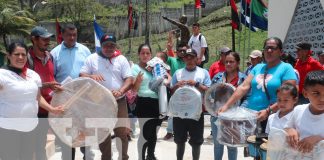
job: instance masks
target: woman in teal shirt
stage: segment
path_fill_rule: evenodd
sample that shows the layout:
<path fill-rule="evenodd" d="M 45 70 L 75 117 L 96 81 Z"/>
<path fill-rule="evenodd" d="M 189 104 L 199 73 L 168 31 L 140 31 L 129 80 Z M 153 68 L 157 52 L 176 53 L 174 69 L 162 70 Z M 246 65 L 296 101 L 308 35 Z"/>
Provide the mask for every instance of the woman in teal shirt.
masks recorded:
<path fill-rule="evenodd" d="M 153 78 L 152 73 L 146 70 L 147 62 L 152 58 L 152 54 L 150 46 L 146 44 L 143 44 L 138 47 L 139 64 L 135 64 L 132 68 L 132 73 L 134 77 L 136 77 L 133 90 L 137 91 L 137 95 L 138 95 L 137 99 L 135 112 L 139 120 L 140 129 L 141 129 L 139 138 L 138 143 L 138 153 L 139 159 L 154 160 L 156 159 L 154 154 L 157 138 L 157 133 L 156 131 L 157 127 L 161 125 L 162 121 L 159 117 L 159 105 L 158 98 L 158 94 L 149 89 L 148 85 L 151 79 Z M 147 155 L 145 159 L 146 150 L 147 150 Z"/>
<path fill-rule="evenodd" d="M 253 110 L 258 111 L 258 121 L 261 122 L 262 132 L 264 133 L 266 127 L 268 115 L 274 110 L 277 110 L 276 99 L 277 101 L 276 90 L 284 83 L 290 83 L 296 85 L 297 78 L 294 70 L 292 66 L 288 63 L 282 62 L 280 58 L 282 54 L 282 41 L 276 37 L 272 37 L 265 40 L 264 45 L 264 55 L 265 63 L 259 64 L 255 66 L 243 83 L 243 84 L 238 87 L 234 93 L 223 107 L 218 112 L 223 112 L 229 109 L 229 106 L 232 106 L 235 102 L 239 100 L 251 90 L 251 94 L 248 98 L 248 105 L 247 107 Z"/>

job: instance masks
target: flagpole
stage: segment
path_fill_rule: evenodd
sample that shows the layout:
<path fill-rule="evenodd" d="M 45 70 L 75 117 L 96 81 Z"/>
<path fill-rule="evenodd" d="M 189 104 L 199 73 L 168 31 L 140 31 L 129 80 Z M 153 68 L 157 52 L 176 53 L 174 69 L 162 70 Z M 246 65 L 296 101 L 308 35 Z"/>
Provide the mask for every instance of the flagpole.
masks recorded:
<path fill-rule="evenodd" d="M 145 13 L 146 17 L 145 32 L 145 43 L 149 45 L 149 14 L 148 16 L 149 12 L 148 14 L 149 10 L 148 5 L 148 0 L 145 1 L 146 9 L 146 15 Z"/>
<path fill-rule="evenodd" d="M 232 26 L 232 49 L 235 52 L 235 30 L 234 29 L 233 26 Z M 233 17 L 233 15 L 234 13 L 233 13 L 233 9 L 231 9 L 231 17 Z M 232 25 L 234 25 L 232 24 Z"/>
<path fill-rule="evenodd" d="M 254 0 L 251 0 L 250 5 L 250 17 L 249 30 L 249 34 L 248 45 L 248 49 L 247 53 L 249 54 L 251 50 L 251 36 L 252 22 L 252 9 L 251 5 L 253 2 L 252 1 Z M 245 66 L 244 64 L 243 68 L 243 70 Z"/>
<path fill-rule="evenodd" d="M 241 32 L 242 32 L 240 29 L 239 35 L 238 48 L 238 52 L 242 51 L 241 50 Z M 241 24 L 242 23 L 241 18 L 241 14 L 242 14 L 240 10 L 239 22 L 240 24 L 242 26 Z M 242 4 L 242 0 L 239 2 Z M 240 9 L 242 9 L 241 7 Z M 241 29 L 243 28 L 241 27 Z M 242 6 L 243 5 L 241 5 L 241 6 Z"/>
<path fill-rule="evenodd" d="M 128 44 L 128 50 L 127 54 L 130 55 L 131 53 L 131 35 L 132 27 L 132 23 L 131 25 L 129 24 L 128 25 L 128 41 L 129 39 Z M 130 19 L 133 18 L 132 15 L 129 14 L 132 14 L 133 10 L 133 8 L 130 12 L 130 5 L 132 5 L 132 1 L 130 0 L 128 6 L 128 23 L 131 23 L 129 22 L 133 20 Z"/>
<path fill-rule="evenodd" d="M 247 8 L 247 4 L 246 0 L 244 0 L 245 2 L 245 7 L 244 5 L 245 8 L 244 13 L 245 19 L 244 26 L 245 24 L 244 31 L 244 43 L 243 46 L 244 44 L 243 49 L 243 60 L 245 56 L 246 46 L 246 26 L 247 20 L 246 16 Z M 244 63 L 241 64 L 243 64 L 242 67 L 243 69 L 244 67 L 243 68 L 244 64 Z"/>

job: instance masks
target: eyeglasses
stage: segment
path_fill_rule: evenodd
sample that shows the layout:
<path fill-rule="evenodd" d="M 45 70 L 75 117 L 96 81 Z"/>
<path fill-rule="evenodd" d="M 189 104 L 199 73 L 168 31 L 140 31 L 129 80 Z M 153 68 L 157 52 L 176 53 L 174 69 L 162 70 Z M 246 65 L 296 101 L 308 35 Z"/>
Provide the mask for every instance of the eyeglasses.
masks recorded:
<path fill-rule="evenodd" d="M 268 49 L 275 50 L 279 48 L 276 46 L 265 46 L 264 49 L 265 51 L 270 50 Z"/>

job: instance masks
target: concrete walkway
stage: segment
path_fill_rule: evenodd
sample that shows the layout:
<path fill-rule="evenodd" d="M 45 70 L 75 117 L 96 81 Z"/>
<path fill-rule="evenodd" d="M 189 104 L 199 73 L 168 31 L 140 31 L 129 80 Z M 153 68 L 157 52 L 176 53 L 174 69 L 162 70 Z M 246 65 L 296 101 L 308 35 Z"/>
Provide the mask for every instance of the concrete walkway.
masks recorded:
<path fill-rule="evenodd" d="M 158 141 L 156 147 L 156 153 L 155 151 L 156 157 L 160 160 L 176 160 L 176 145 L 173 141 L 173 139 L 167 141 L 163 140 L 163 138 L 166 133 L 166 128 L 167 122 L 163 122 L 163 123 L 158 133 Z M 211 129 L 210 130 L 210 125 L 209 116 L 205 116 L 205 127 L 204 134 L 205 140 L 202 146 L 201 150 L 200 159 L 203 160 L 213 160 L 213 144 L 212 140 L 206 138 L 209 136 Z M 137 139 L 139 131 L 138 126 L 136 131 L 137 135 L 129 142 L 129 147 L 128 154 L 130 158 L 128 159 L 133 160 L 137 160 Z M 186 144 L 186 148 L 184 158 L 184 160 L 190 160 L 192 159 L 191 152 L 191 147 L 187 142 Z M 244 158 L 243 153 L 243 148 L 239 148 L 238 155 L 238 160 L 253 160 L 253 158 Z M 115 143 L 114 139 L 112 144 L 114 157 L 113 155 L 113 160 L 117 160 L 118 154 Z M 100 160 L 100 156 L 101 154 L 97 147 L 93 147 L 92 149 L 95 154 L 95 160 Z M 52 160 L 60 160 L 61 154 L 61 152 L 57 152 L 49 159 Z M 77 149 L 76 156 L 76 160 L 82 160 L 82 156 L 83 156 L 79 149 Z M 223 156 L 223 160 L 227 160 L 227 153 L 226 148 Z"/>

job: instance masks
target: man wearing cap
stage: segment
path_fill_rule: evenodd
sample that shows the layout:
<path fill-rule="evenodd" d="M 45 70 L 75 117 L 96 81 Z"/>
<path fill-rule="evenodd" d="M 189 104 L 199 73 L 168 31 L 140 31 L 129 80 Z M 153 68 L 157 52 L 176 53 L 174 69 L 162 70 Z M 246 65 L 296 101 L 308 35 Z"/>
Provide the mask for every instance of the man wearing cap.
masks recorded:
<path fill-rule="evenodd" d="M 305 98 L 302 93 L 304 85 L 304 81 L 308 72 L 309 72 L 317 70 L 324 70 L 324 68 L 318 61 L 311 57 L 312 52 L 311 49 L 311 44 L 304 42 L 300 42 L 302 43 L 298 43 L 296 47 L 297 51 L 296 56 L 297 54 L 297 59 L 298 59 L 295 65 L 295 69 L 299 72 L 300 77 L 299 86 L 299 104 L 304 104 L 309 103 L 308 99 Z"/>
<path fill-rule="evenodd" d="M 225 62 L 226 54 L 232 51 L 231 50 L 231 49 L 227 47 L 222 47 L 220 50 L 220 59 L 212 64 L 209 69 L 209 71 L 210 79 L 214 79 L 213 78 L 216 74 L 220 72 L 224 72 L 225 70 Z"/>
<path fill-rule="evenodd" d="M 324 50 L 322 50 L 322 51 L 318 53 L 319 62 L 324 66 Z"/>
<path fill-rule="evenodd" d="M 115 36 L 109 35 L 103 35 L 100 40 L 101 46 L 101 50 L 97 53 L 90 55 L 86 60 L 84 65 L 81 69 L 80 74 L 81 77 L 89 77 L 97 81 L 111 91 L 117 101 L 118 107 L 118 121 L 114 130 L 116 137 L 120 138 L 121 142 L 122 150 L 119 150 L 119 159 L 126 160 L 129 158 L 127 154 L 128 148 L 128 140 L 127 136 L 130 130 L 127 128 L 128 114 L 126 101 L 125 94 L 129 89 L 132 83 L 132 76 L 130 66 L 127 60 L 116 47 L 117 47 L 116 40 Z M 102 154 L 101 159 L 104 160 L 112 160 L 111 145 L 111 136 L 109 135 L 104 142 L 99 145 L 100 150 Z M 118 149 L 121 147 L 117 147 Z"/>
<path fill-rule="evenodd" d="M 28 60 L 25 66 L 31 69 L 38 73 L 42 81 L 41 94 L 48 103 L 50 103 L 52 98 L 49 93 L 55 90 L 61 90 L 60 84 L 55 81 L 54 76 L 54 67 L 50 53 L 49 54 L 48 49 L 50 42 L 50 37 L 54 36 L 44 28 L 40 26 L 37 26 L 32 29 L 31 34 L 31 39 L 33 46 L 29 49 L 27 57 Z M 35 160 L 43 160 L 47 159 L 45 146 L 46 148 L 47 135 L 49 127 L 48 119 L 48 111 L 40 107 L 39 106 L 38 114 L 39 122 L 33 133 L 38 134 L 35 142 L 35 146 L 31 146 L 34 150 L 35 156 Z"/>
<path fill-rule="evenodd" d="M 246 70 L 245 72 L 244 72 L 247 76 L 254 67 L 255 66 L 260 63 L 262 62 L 262 52 L 259 50 L 253 50 L 249 56 L 251 64 Z"/>
<path fill-rule="evenodd" d="M 52 50 L 51 49 L 51 54 L 53 58 L 54 66 L 54 76 L 56 80 L 60 83 L 68 77 L 75 78 L 79 77 L 80 70 L 84 63 L 86 58 L 91 54 L 90 50 L 85 46 L 77 42 L 76 43 L 77 37 L 77 28 L 72 24 L 66 24 L 62 30 L 62 34 L 63 42 Z M 75 149 L 70 147 L 61 141 L 56 137 L 56 142 L 61 146 L 62 154 L 62 160 L 74 160 L 75 154 Z M 92 160 L 94 156 L 89 147 L 81 147 L 80 150 L 84 155 L 83 159 Z"/>
<path fill-rule="evenodd" d="M 197 63 L 199 67 L 203 68 L 204 60 L 205 62 L 205 57 L 204 55 L 207 48 L 207 43 L 205 38 L 200 32 L 200 24 L 198 23 L 194 23 L 192 26 L 192 31 L 193 35 L 190 38 L 188 44 L 188 46 L 197 52 L 197 59 L 198 57 Z"/>
<path fill-rule="evenodd" d="M 177 117 L 173 117 L 174 133 L 174 141 L 177 145 L 176 155 L 178 160 L 182 160 L 184 154 L 185 148 L 185 144 L 187 140 L 188 134 L 190 135 L 189 143 L 192 147 L 192 160 L 198 160 L 200 155 L 200 148 L 204 140 L 203 137 L 204 125 L 204 121 L 203 114 L 202 112 L 198 121 L 191 119 L 184 119 Z M 188 85 L 194 87 L 199 91 L 203 93 L 207 90 L 211 83 L 208 72 L 204 69 L 197 66 L 198 56 L 197 52 L 192 49 L 187 49 L 185 54 L 184 59 L 186 65 L 185 68 L 180 69 L 176 71 L 172 78 L 171 89 L 173 93 L 179 88 Z M 202 107 L 201 105 L 196 107 Z"/>

